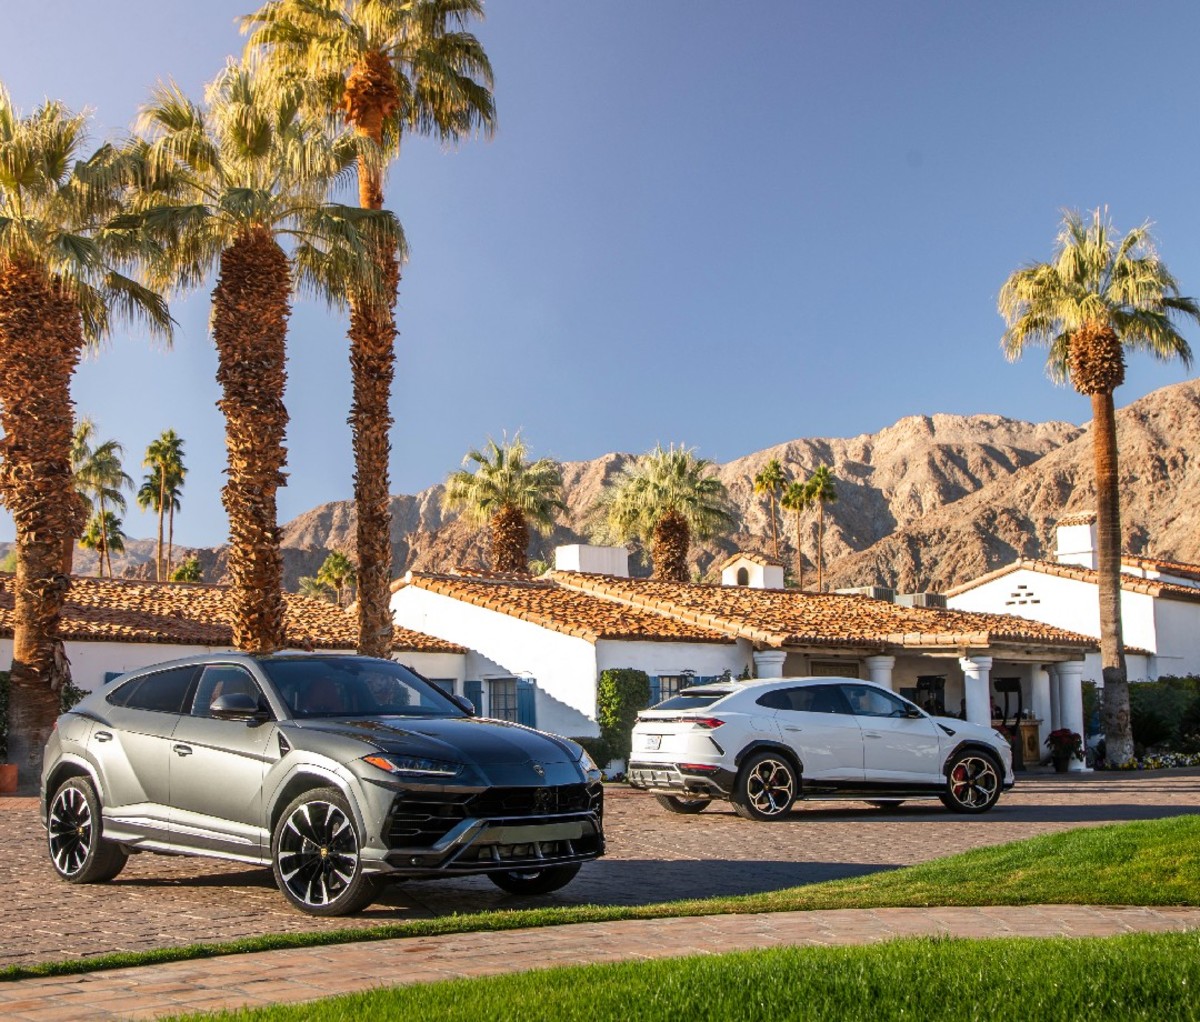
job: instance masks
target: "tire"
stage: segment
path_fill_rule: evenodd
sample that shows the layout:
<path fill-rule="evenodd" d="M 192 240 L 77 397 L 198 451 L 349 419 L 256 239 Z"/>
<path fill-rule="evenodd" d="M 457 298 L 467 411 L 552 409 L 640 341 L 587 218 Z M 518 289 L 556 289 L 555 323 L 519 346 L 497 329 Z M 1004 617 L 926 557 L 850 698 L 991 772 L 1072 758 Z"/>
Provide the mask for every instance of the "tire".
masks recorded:
<path fill-rule="evenodd" d="M 561 889 L 573 880 L 581 868 L 580 864 L 569 864 L 536 870 L 497 872 L 487 874 L 490 880 L 498 887 L 508 893 L 516 895 L 538 895 L 547 894 Z"/>
<path fill-rule="evenodd" d="M 800 791 L 800 776 L 794 765 L 784 754 L 772 751 L 764 751 L 748 758 L 739 772 L 732 799 L 735 810 L 743 818 L 761 821 L 776 821 L 786 818 Z"/>
<path fill-rule="evenodd" d="M 897 809 L 903 804 L 904 800 L 869 800 L 868 804 L 875 808 L 885 811 L 893 811 Z"/>
<path fill-rule="evenodd" d="M 272 837 L 272 869 L 276 883 L 284 897 L 300 911 L 317 916 L 336 916 L 352 914 L 366 907 L 378 894 L 382 881 L 363 873 L 360 855 L 360 841 L 349 804 L 344 795 L 336 788 L 318 788 L 303 793 L 289 804 L 280 816 Z"/>
<path fill-rule="evenodd" d="M 47 822 L 48 849 L 52 865 L 60 877 L 70 883 L 84 884 L 106 882 L 118 875 L 125 866 L 129 854 L 122 848 L 102 837 L 102 806 L 90 781 L 82 777 L 73 777 L 64 782 L 56 791 L 50 805 Z"/>
<path fill-rule="evenodd" d="M 707 798 L 683 798 L 676 795 L 654 795 L 658 803 L 665 809 L 675 814 L 688 815 L 698 814 L 708 808 L 712 800 Z"/>
<path fill-rule="evenodd" d="M 983 750 L 969 749 L 960 753 L 951 761 L 947 770 L 947 788 L 939 797 L 943 804 L 954 813 L 977 814 L 990 810 L 999 799 L 1002 787 L 1002 768 L 996 758 Z"/>

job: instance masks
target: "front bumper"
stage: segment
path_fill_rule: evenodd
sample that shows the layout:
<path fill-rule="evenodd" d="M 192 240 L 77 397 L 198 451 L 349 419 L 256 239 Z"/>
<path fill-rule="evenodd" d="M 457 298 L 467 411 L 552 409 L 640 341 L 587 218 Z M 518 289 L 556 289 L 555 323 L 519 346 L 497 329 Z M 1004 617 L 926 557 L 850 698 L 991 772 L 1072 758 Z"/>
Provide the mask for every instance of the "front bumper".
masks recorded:
<path fill-rule="evenodd" d="M 481 792 L 407 791 L 394 797 L 378 845 L 363 849 L 364 870 L 371 873 L 418 878 L 546 868 L 589 861 L 605 854 L 602 786 L 598 783 L 533 788 L 491 788 Z"/>

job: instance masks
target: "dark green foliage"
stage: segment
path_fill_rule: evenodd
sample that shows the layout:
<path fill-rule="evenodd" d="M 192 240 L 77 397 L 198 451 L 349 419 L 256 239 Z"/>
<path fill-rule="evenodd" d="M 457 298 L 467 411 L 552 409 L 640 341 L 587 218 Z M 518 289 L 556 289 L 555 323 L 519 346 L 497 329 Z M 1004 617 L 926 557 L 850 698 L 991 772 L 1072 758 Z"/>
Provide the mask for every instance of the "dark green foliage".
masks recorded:
<path fill-rule="evenodd" d="M 627 758 L 631 748 L 631 733 L 639 711 L 648 705 L 650 697 L 649 677 L 645 672 L 634 669 L 611 669 L 602 671 L 598 686 L 598 720 L 601 731 L 601 738 L 607 743 L 611 758 Z"/>
<path fill-rule="evenodd" d="M 1186 752 L 1194 750 L 1200 743 L 1200 677 L 1162 677 L 1157 681 L 1132 684 L 1129 688 L 1133 736 L 1138 749 L 1158 748 L 1168 751 Z"/>

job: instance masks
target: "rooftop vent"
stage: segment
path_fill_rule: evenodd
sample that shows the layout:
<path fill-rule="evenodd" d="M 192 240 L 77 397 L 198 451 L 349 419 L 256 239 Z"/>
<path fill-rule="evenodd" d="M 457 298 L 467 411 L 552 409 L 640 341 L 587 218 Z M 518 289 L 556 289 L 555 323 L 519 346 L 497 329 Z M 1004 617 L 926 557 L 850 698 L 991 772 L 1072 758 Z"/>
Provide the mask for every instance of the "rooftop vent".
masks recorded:
<path fill-rule="evenodd" d="M 628 550 L 624 547 L 600 546 L 577 544 L 557 547 L 555 551 L 555 566 L 557 570 L 602 574 L 620 577 L 629 577 L 628 560 Z"/>
<path fill-rule="evenodd" d="M 923 592 L 913 592 L 915 593 L 897 594 L 894 601 L 897 605 L 918 608 L 946 609 L 947 605 L 946 597 L 943 593 Z"/>
<path fill-rule="evenodd" d="M 864 596 L 887 602 L 895 602 L 895 591 L 890 588 L 879 586 L 862 586 L 857 587 L 838 589 L 834 591 L 838 594 Z"/>

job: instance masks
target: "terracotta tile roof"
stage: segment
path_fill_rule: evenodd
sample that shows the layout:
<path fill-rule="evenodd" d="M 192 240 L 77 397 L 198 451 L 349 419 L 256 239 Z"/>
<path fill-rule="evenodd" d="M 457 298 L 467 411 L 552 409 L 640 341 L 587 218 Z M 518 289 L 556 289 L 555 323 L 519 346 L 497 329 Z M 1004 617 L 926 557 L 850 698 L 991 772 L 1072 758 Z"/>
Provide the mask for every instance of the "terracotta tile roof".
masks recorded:
<path fill-rule="evenodd" d="M 806 594 L 791 590 L 765 590 L 705 584 L 684 584 L 556 571 L 552 576 L 562 587 L 611 600 L 632 608 L 651 610 L 694 625 L 711 629 L 773 647 L 800 646 L 895 648 L 1034 646 L 1075 650 L 1095 648 L 1095 639 L 1016 616 L 900 606 L 863 596 L 830 594 Z"/>
<path fill-rule="evenodd" d="M 1148 570 L 1200 582 L 1200 565 L 1149 558 L 1125 556 L 1121 559 L 1124 565 L 1142 570 Z"/>
<path fill-rule="evenodd" d="M 741 551 L 733 554 L 715 568 L 717 572 L 723 571 L 740 559 L 744 559 L 761 566 L 785 567 L 783 561 L 757 552 Z"/>
<path fill-rule="evenodd" d="M 1097 516 L 1095 511 L 1082 511 L 1077 513 L 1068 514 L 1057 520 L 1056 525 L 1060 527 L 1086 525 L 1090 525 L 1096 522 Z"/>
<path fill-rule="evenodd" d="M 1033 559 L 1020 559 L 1010 564 L 945 591 L 949 598 L 971 590 L 983 584 L 1023 569 L 1043 574 L 1085 582 L 1098 585 L 1099 576 L 1097 571 L 1076 565 Z M 1121 576 L 1121 587 L 1123 591 L 1140 593 L 1165 599 L 1181 600 L 1187 602 L 1200 602 L 1200 589 L 1141 577 L 1123 572 Z"/>
<path fill-rule="evenodd" d="M 60 633 L 66 640 L 132 642 L 229 647 L 231 640 L 228 586 L 193 583 L 160 583 L 151 581 L 74 576 L 62 614 Z M 285 606 L 288 644 L 297 647 L 311 646 L 315 649 L 354 649 L 357 643 L 355 618 L 329 603 L 285 592 Z M 395 628 L 395 651 L 465 653 L 464 648 L 408 629 Z M 12 574 L 0 574 L 0 636 L 11 637 L 13 607 Z"/>
<path fill-rule="evenodd" d="M 733 638 L 721 630 L 688 623 L 650 609 L 632 609 L 612 600 L 587 594 L 556 583 L 557 574 L 538 579 L 496 578 L 414 572 L 409 572 L 394 589 L 412 586 L 443 595 L 535 624 L 548 629 L 594 642 L 603 639 L 674 641 L 730 642 Z"/>

